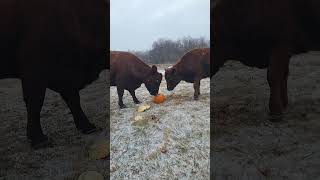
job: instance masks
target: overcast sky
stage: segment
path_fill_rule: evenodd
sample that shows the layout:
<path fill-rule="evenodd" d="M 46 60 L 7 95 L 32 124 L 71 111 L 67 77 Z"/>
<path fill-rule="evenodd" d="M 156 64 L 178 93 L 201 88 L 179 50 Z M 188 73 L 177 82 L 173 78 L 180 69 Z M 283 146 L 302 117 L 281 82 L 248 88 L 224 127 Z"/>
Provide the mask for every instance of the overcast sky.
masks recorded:
<path fill-rule="evenodd" d="M 190 36 L 196 38 L 201 37 L 210 38 L 210 0 L 110 0 L 111 22 L 111 32 L 110 36 L 111 40 L 110 45 L 111 50 L 145 50 L 150 49 L 154 41 L 160 38 L 167 38 L 175 40 L 186 36 Z"/>

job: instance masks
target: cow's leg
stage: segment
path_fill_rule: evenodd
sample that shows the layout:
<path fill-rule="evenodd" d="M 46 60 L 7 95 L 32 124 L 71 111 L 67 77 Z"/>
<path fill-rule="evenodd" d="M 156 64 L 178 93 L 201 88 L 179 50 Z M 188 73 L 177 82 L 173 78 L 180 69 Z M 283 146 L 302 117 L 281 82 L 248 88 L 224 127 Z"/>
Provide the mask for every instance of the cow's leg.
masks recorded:
<path fill-rule="evenodd" d="M 279 79 L 277 79 L 273 76 L 276 76 L 276 72 L 273 72 L 272 68 L 271 68 L 269 69 L 268 70 L 268 82 L 270 87 L 270 91 L 269 106 L 270 113 L 269 117 L 271 121 L 277 121 L 281 120 L 282 110 L 282 95 L 281 86 L 282 88 L 281 80 Z"/>
<path fill-rule="evenodd" d="M 25 102 L 27 111 L 27 138 L 32 141 L 31 142 L 31 146 L 36 149 L 50 146 L 52 145 L 47 136 L 43 134 L 42 128 L 40 122 L 40 113 L 42 108 L 46 90 L 45 86 L 42 86 L 41 83 L 25 79 L 22 79 L 23 98 Z"/>
<path fill-rule="evenodd" d="M 284 103 L 283 101 L 285 97 L 284 94 L 286 83 L 285 78 L 287 75 L 286 71 L 288 68 L 289 57 L 288 52 L 286 48 L 285 48 L 278 47 L 273 49 L 271 56 L 270 63 L 268 69 L 268 73 L 267 75 L 268 81 L 270 88 L 270 97 L 269 102 L 270 116 L 270 120 L 273 121 L 280 121 L 282 118 Z M 286 91 L 285 94 L 287 93 Z"/>
<path fill-rule="evenodd" d="M 285 68 L 284 74 L 282 86 L 282 107 L 284 112 L 286 112 L 288 104 L 288 98 L 287 89 L 287 85 L 289 70 L 289 59 L 287 62 L 288 64 L 286 66 L 286 70 Z"/>
<path fill-rule="evenodd" d="M 140 104 L 141 103 L 137 98 L 135 94 L 135 90 L 129 90 L 130 93 L 132 97 L 135 104 Z"/>
<path fill-rule="evenodd" d="M 123 88 L 118 85 L 117 87 L 118 99 L 118 104 L 121 110 L 122 109 L 127 107 L 123 104 L 123 100 L 124 88 Z"/>
<path fill-rule="evenodd" d="M 193 86 L 194 84 L 194 99 L 197 100 L 198 100 L 200 93 L 200 81 L 201 79 L 200 78 L 196 78 L 194 81 Z"/>
<path fill-rule="evenodd" d="M 77 129 L 78 129 L 82 132 L 80 133 L 89 134 L 98 130 L 97 129 L 94 124 L 90 123 L 87 117 L 83 111 L 81 107 L 80 98 L 79 92 L 77 90 L 71 91 L 60 92 L 61 96 L 71 111 Z"/>

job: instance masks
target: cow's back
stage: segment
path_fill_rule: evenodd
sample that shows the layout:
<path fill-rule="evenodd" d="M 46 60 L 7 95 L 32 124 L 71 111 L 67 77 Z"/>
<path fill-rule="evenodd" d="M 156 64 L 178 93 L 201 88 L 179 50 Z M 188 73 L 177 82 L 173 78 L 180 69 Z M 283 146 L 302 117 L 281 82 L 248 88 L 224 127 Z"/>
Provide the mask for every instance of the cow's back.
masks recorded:
<path fill-rule="evenodd" d="M 177 62 L 176 67 L 177 65 L 179 69 L 182 69 L 180 71 L 185 73 L 185 76 L 190 76 L 187 74 L 194 75 L 200 75 L 204 77 L 209 77 L 210 73 L 210 48 L 195 48 L 197 49 L 193 49 L 188 52 Z"/>
<path fill-rule="evenodd" d="M 106 5 L 104 0 L 97 0 L 92 2 L 88 0 L 82 0 L 78 1 L 72 0 L 60 0 L 52 1 L 32 0 L 28 1 L 16 0 L 5 0 L 0 2 L 1 28 L 0 32 L 1 40 L 0 78 L 7 78 L 3 74 L 8 74 L 12 77 L 21 78 L 21 76 L 35 77 L 36 76 L 41 77 L 42 81 L 47 81 L 52 88 L 61 90 L 67 85 L 80 89 L 98 78 L 101 71 L 106 68 L 108 63 L 105 61 L 105 57 L 107 46 L 107 25 L 105 24 L 107 20 Z M 1 38 L 8 37 L 3 41 Z M 1 68 L 3 67 L 12 67 L 10 68 Z M 6 23 L 6 28 L 3 28 Z"/>
<path fill-rule="evenodd" d="M 16 77 L 18 73 L 16 67 L 17 67 L 16 62 L 16 51 L 18 47 L 17 45 L 18 41 L 18 32 L 19 28 L 22 24 L 22 20 L 18 17 L 21 13 L 19 6 L 19 0 L 2 0 L 0 3 L 0 28 L 1 26 L 0 33 L 0 70 L 0 78 Z"/>
<path fill-rule="evenodd" d="M 129 83 L 135 83 L 135 81 L 140 81 L 138 80 L 148 72 L 145 72 L 146 69 L 150 69 L 150 67 L 142 61 L 136 56 L 131 53 L 122 51 L 111 51 L 110 56 L 110 73 L 111 85 L 114 86 L 119 82 L 115 82 L 120 79 Z"/>
<path fill-rule="evenodd" d="M 117 84 L 116 80 L 119 79 L 123 79 L 127 77 L 131 76 L 131 71 L 135 66 L 131 66 L 131 69 L 129 67 L 132 62 L 130 61 L 134 61 L 134 58 L 130 53 L 121 51 L 111 51 L 110 56 L 110 78 L 111 86 L 116 86 Z"/>
<path fill-rule="evenodd" d="M 224 0 L 218 2 L 214 9 L 212 9 L 213 31 L 213 43 L 219 45 L 220 50 L 219 54 L 227 59 L 235 59 L 239 60 L 246 65 L 261 68 L 266 68 L 269 63 L 270 53 L 273 48 L 280 44 L 287 46 L 291 54 L 296 54 L 303 53 L 309 50 L 318 50 L 320 46 L 320 13 L 318 10 L 320 7 L 320 2 L 316 0 L 308 0 L 304 1 L 296 0 L 271 0 L 267 1 L 245 0 L 241 1 L 233 0 Z"/>

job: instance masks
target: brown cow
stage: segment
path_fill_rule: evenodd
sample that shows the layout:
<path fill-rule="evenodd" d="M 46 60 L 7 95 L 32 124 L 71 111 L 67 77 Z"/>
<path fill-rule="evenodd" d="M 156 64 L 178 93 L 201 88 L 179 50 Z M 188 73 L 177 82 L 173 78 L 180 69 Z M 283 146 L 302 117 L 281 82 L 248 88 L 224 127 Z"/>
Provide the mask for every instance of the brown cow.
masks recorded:
<path fill-rule="evenodd" d="M 210 48 L 197 48 L 191 50 L 184 55 L 182 57 L 176 64 L 171 67 L 165 69 L 165 77 L 167 84 L 167 88 L 170 92 L 171 91 L 178 85 L 181 80 L 194 84 L 194 99 L 197 100 L 200 94 L 200 83 L 201 79 L 206 78 L 210 76 Z"/>
<path fill-rule="evenodd" d="M 27 137 L 31 142 L 32 147 L 37 148 L 45 147 L 51 144 L 47 136 L 43 133 L 40 122 L 40 114 L 45 96 L 46 89 L 49 88 L 59 93 L 70 109 L 73 116 L 76 127 L 83 133 L 87 134 L 97 130 L 95 126 L 88 119 L 81 107 L 79 91 L 91 83 L 98 78 L 101 71 L 107 68 L 109 64 L 105 60 L 106 52 L 108 48 L 107 29 L 108 16 L 107 9 L 109 4 L 102 0 L 96 0 L 92 2 L 89 0 L 66 0 L 45 1 L 41 0 L 21 1 L 11 0 L 1 0 L 0 3 L 0 72 L 0 79 L 7 78 L 18 78 L 22 81 L 23 98 L 25 102 L 27 111 Z"/>
<path fill-rule="evenodd" d="M 151 67 L 146 64 L 137 57 L 129 52 L 115 51 L 111 51 L 110 56 L 110 86 L 117 86 L 117 91 L 119 100 L 117 101 L 121 109 L 127 107 L 123 103 L 122 97 L 123 99 L 124 90 L 128 90 L 133 98 L 134 103 L 138 104 L 141 102 L 137 98 L 135 94 L 135 90 L 140 87 L 143 82 L 151 95 L 158 95 L 159 88 L 162 78 L 162 74 L 157 71 L 157 67 L 154 65 Z"/>
<path fill-rule="evenodd" d="M 292 55 L 306 52 L 309 50 L 320 50 L 320 13 L 318 10 L 320 7 L 320 1 L 314 0 L 299 1 L 297 0 L 270 0 L 266 1 L 248 0 L 221 0 L 213 3 L 211 18 L 213 25 L 212 29 L 213 39 L 213 62 L 210 64 L 214 75 L 224 63 L 229 59 L 239 60 L 246 65 L 255 67 L 268 69 L 267 77 L 270 88 L 270 99 L 269 103 L 270 115 L 270 120 L 274 121 L 281 120 L 283 112 L 286 110 L 288 104 L 287 87 L 287 81 L 289 70 L 289 60 Z"/>

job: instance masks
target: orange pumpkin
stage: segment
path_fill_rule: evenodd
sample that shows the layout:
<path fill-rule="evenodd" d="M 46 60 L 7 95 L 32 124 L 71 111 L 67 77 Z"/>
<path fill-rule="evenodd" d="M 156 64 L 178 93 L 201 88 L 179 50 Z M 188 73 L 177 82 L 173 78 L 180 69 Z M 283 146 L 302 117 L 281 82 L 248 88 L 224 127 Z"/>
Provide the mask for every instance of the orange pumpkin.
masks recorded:
<path fill-rule="evenodd" d="M 159 94 L 156 96 L 154 96 L 153 101 L 154 103 L 158 104 L 163 103 L 166 99 L 166 98 L 163 94 Z"/>

